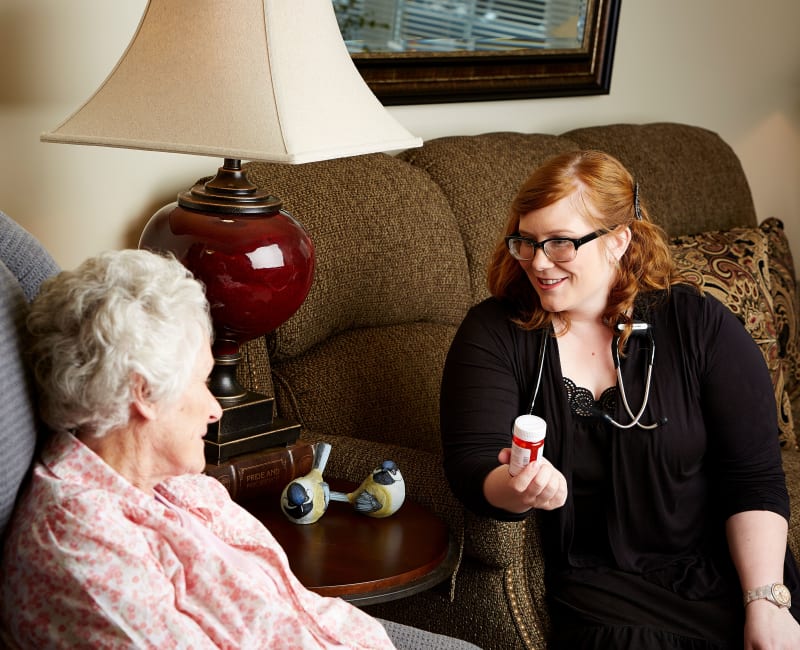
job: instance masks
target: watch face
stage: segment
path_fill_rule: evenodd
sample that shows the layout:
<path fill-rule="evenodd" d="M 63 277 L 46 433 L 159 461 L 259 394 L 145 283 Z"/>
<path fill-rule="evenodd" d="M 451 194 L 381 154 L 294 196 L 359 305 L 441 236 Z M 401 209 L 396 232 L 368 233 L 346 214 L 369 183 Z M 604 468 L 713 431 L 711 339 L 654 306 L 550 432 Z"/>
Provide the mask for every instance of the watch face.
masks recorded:
<path fill-rule="evenodd" d="M 772 587 L 772 595 L 777 603 L 778 604 L 784 607 L 789 607 L 791 604 L 791 595 L 787 587 L 782 584 L 774 584 Z"/>

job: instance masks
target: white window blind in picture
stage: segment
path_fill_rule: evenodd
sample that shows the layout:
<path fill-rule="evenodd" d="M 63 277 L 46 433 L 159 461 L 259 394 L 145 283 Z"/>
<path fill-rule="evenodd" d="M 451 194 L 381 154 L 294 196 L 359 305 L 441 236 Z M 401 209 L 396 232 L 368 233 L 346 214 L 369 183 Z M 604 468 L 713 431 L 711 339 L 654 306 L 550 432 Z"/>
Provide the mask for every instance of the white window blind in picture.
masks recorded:
<path fill-rule="evenodd" d="M 412 51 L 485 51 L 521 48 L 577 48 L 582 44 L 587 0 L 333 0 L 342 33 L 351 52 Z"/>

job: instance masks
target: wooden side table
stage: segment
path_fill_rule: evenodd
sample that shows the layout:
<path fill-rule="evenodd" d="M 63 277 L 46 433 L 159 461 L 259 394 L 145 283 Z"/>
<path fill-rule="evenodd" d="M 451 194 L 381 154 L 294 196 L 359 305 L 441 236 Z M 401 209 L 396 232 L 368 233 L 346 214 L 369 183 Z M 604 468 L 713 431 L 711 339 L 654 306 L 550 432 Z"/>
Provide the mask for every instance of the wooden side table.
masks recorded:
<path fill-rule="evenodd" d="M 358 514 L 348 503 L 332 502 L 324 516 L 314 524 L 300 525 L 290 522 L 280 510 L 278 496 L 259 501 L 249 501 L 241 503 L 266 525 L 287 553 L 290 566 L 303 585 L 323 596 L 338 596 L 356 605 L 369 605 L 405 597 L 429 588 L 445 580 L 453 573 L 457 560 L 457 549 L 445 523 L 427 509 L 407 499 L 398 512 L 388 518 L 377 519 Z M 343 491 L 356 487 L 332 480 L 330 488 Z"/>

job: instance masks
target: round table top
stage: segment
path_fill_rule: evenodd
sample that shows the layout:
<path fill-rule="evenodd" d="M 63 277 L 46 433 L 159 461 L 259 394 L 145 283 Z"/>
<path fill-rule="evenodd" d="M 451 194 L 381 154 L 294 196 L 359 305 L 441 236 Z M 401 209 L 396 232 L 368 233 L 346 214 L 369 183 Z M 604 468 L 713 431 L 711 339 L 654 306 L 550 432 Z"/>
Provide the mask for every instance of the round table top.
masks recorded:
<path fill-rule="evenodd" d="M 250 501 L 241 504 L 265 524 L 286 552 L 290 566 L 303 585 L 323 596 L 338 596 L 355 604 L 366 605 L 401 598 L 434 586 L 451 575 L 456 563 L 456 549 L 446 524 L 429 510 L 407 499 L 396 513 L 386 518 L 374 518 L 356 513 L 351 504 L 332 501 L 326 512 L 316 523 L 303 525 L 291 522 L 280 510 L 278 495 L 258 502 Z M 356 486 L 331 480 L 331 488 L 344 491 Z"/>

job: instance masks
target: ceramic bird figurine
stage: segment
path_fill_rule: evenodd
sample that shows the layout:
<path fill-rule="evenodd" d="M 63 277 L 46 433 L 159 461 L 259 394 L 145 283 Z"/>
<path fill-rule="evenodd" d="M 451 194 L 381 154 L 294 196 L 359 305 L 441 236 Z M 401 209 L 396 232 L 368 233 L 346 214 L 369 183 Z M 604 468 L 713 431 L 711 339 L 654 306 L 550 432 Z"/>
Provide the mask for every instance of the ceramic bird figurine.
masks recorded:
<path fill-rule="evenodd" d="M 330 443 L 320 442 L 315 445 L 314 457 L 311 471 L 307 474 L 295 479 L 284 488 L 281 497 L 281 508 L 284 513 L 292 522 L 300 524 L 310 524 L 316 522 L 327 510 L 330 499 L 330 492 L 328 484 L 323 480 L 323 473 L 330 454 L 331 447 Z"/>
<path fill-rule="evenodd" d="M 380 518 L 387 517 L 393 514 L 402 506 L 405 496 L 405 484 L 398 466 L 392 460 L 386 460 L 365 479 L 355 491 L 347 493 L 332 491 L 330 497 L 332 501 L 348 502 L 352 504 L 357 512 L 373 517 Z"/>

